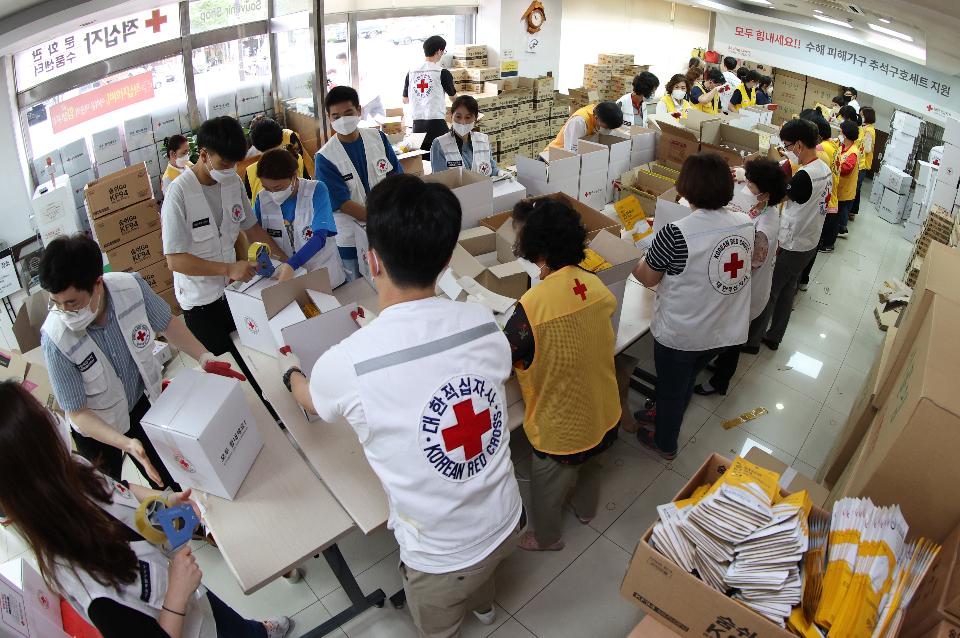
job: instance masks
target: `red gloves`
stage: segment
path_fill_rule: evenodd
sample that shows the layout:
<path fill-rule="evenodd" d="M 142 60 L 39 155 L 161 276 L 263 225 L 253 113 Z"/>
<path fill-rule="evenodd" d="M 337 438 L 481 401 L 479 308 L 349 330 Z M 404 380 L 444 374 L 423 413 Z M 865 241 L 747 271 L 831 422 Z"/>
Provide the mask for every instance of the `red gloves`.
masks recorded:
<path fill-rule="evenodd" d="M 246 381 L 245 375 L 233 369 L 229 363 L 220 361 L 208 361 L 203 364 L 203 370 L 208 373 L 236 379 L 240 381 Z"/>

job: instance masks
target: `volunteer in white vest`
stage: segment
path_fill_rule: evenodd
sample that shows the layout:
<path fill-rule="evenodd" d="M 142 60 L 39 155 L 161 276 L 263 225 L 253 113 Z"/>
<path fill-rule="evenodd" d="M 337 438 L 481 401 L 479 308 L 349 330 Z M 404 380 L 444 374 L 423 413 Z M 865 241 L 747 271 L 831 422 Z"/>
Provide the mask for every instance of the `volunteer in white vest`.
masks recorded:
<path fill-rule="evenodd" d="M 290 258 L 278 267 L 276 278 L 281 281 L 291 279 L 298 268 L 304 267 L 308 272 L 326 267 L 333 289 L 345 282 L 343 265 L 335 242 L 331 238 L 337 234 L 328 191 L 323 183 L 298 176 L 298 162 L 293 153 L 285 149 L 274 149 L 262 154 L 257 165 L 257 177 L 262 186 L 254 204 L 254 212 L 259 223 L 290 254 Z"/>
<path fill-rule="evenodd" d="M 173 271 L 175 296 L 182 309 L 187 326 L 206 348 L 217 356 L 230 350 L 243 370 L 242 360 L 231 341 L 230 335 L 236 328 L 224 295 L 225 286 L 232 280 L 247 281 L 254 275 L 254 265 L 246 260 L 237 260 L 235 245 L 240 232 L 244 231 L 250 242 L 266 242 L 275 254 L 285 260 L 285 255 L 269 235 L 258 226 L 242 182 L 236 171 L 236 164 L 244 158 L 247 146 L 243 131 L 238 121 L 226 115 L 205 121 L 199 129 L 196 137 L 200 161 L 173 181 L 164 200 L 161 211 L 163 247 L 168 267 Z"/>
<path fill-rule="evenodd" d="M 816 256 L 831 194 L 833 183 L 831 168 L 818 157 L 816 150 L 820 137 L 817 125 L 807 120 L 797 119 L 784 124 L 780 132 L 780 139 L 791 163 L 800 167 L 789 181 L 786 202 L 782 210 L 779 237 L 779 251 L 773 273 L 769 299 L 763 312 L 751 326 L 749 340 L 741 351 L 750 354 L 758 354 L 761 341 L 776 351 L 786 331 L 793 308 L 793 303 L 803 271 Z"/>
<path fill-rule="evenodd" d="M 77 451 L 92 462 L 98 462 L 103 472 L 119 481 L 125 452 L 155 487 L 176 485 L 142 428 L 140 420 L 161 392 L 162 368 L 153 353 L 156 337 L 162 334 L 169 343 L 206 365 L 211 365 L 212 356 L 181 321 L 173 319 L 169 305 L 153 291 L 140 275 L 120 272 L 104 274 L 100 247 L 85 234 L 56 238 L 45 248 L 39 269 L 40 284 L 50 295 L 50 311 L 41 330 L 41 346 L 55 397 L 71 423 Z M 225 364 L 219 364 L 210 368 L 212 372 Z"/>
<path fill-rule="evenodd" d="M 374 129 L 358 128 L 361 112 L 359 97 L 355 89 L 348 86 L 336 86 L 329 91 L 324 105 L 334 133 L 329 140 L 318 152 L 315 158 L 316 176 L 327 188 L 337 227 L 337 244 L 348 282 L 360 275 L 355 236 L 356 231 L 366 220 L 366 198 L 370 190 L 390 174 L 403 172 L 392 146 L 382 132 Z"/>
<path fill-rule="evenodd" d="M 409 71 L 405 78 L 403 93 L 403 103 L 411 105 L 413 133 L 426 133 L 421 149 L 429 151 L 435 138 L 447 132 L 445 96 L 456 97 L 456 90 L 452 73 L 440 65 L 440 61 L 445 53 L 446 41 L 438 34 L 424 40 L 423 47 L 425 59 L 423 63 Z"/>
<path fill-rule="evenodd" d="M 764 309 L 769 298 L 776 255 L 780 222 L 781 201 L 786 197 L 787 179 L 780 165 L 775 161 L 763 158 L 746 161 L 744 168 L 737 168 L 739 192 L 731 206 L 737 204 L 752 218 L 754 226 L 754 243 L 751 261 L 750 321 L 754 324 Z M 725 349 L 715 360 L 713 374 L 709 381 L 695 386 L 694 393 L 703 396 L 718 394 L 725 395 L 738 366 L 741 343 Z"/>
<path fill-rule="evenodd" d="M 436 173 L 453 168 L 461 168 L 474 171 L 486 176 L 493 176 L 499 174 L 493 155 L 488 136 L 484 133 L 475 130 L 479 109 L 476 99 L 468 94 L 456 97 L 451 107 L 453 123 L 449 132 L 435 139 L 431 147 L 430 157 L 432 172 Z"/>
<path fill-rule="evenodd" d="M 674 223 L 668 224 L 657 233 L 650 249 L 634 271 L 636 278 L 647 287 L 657 286 L 651 332 L 654 337 L 654 356 L 658 381 L 656 409 L 636 412 L 634 419 L 649 426 L 636 432 L 640 442 L 667 460 L 675 458 L 678 451 L 678 438 L 683 417 L 692 395 L 697 375 L 722 349 L 746 342 L 749 319 L 751 258 L 754 238 L 753 223 L 747 214 L 726 209 L 734 194 L 734 181 L 726 160 L 713 153 L 699 153 L 686 158 L 675 187 L 694 212 Z"/>
<path fill-rule="evenodd" d="M 618 102 L 624 117 L 624 122 L 631 125 L 645 126 L 647 118 L 646 101 L 651 100 L 659 86 L 660 82 L 656 75 L 648 71 L 644 71 L 634 77 L 632 85 L 632 92 L 621 97 Z"/>
<path fill-rule="evenodd" d="M 71 454 L 57 430 L 55 418 L 17 382 L 0 382 L 0 405 L 4 406 L 0 429 L 0 506 L 34 553 L 46 585 L 59 594 L 106 638 L 281 638 L 289 632 L 291 621 L 285 617 L 263 622 L 246 620 L 201 585 L 202 574 L 188 544 L 170 558 L 143 538 L 136 529 L 134 514 L 141 500 L 159 492 L 106 477 L 81 458 Z M 175 503 L 190 503 L 190 490 L 170 496 Z M 37 450 L 43 453 L 25 454 L 24 450 Z"/>
<path fill-rule="evenodd" d="M 494 573 L 498 564 L 514 550 L 523 526 L 523 509 L 511 459 L 504 384 L 510 375 L 512 349 L 489 308 L 435 296 L 435 283 L 449 262 L 460 231 L 461 213 L 459 202 L 447 186 L 426 183 L 414 176 L 393 176 L 370 192 L 368 226 L 370 271 L 375 279 L 381 311 L 376 319 L 324 353 L 305 377 L 294 354 L 280 358 L 285 383 L 300 404 L 330 424 L 344 418 L 354 428 L 369 462 L 386 491 L 389 508 L 388 524 L 400 546 L 401 572 L 408 606 L 421 634 L 430 638 L 458 636 L 465 614 L 472 611 L 484 625 L 494 622 Z"/>

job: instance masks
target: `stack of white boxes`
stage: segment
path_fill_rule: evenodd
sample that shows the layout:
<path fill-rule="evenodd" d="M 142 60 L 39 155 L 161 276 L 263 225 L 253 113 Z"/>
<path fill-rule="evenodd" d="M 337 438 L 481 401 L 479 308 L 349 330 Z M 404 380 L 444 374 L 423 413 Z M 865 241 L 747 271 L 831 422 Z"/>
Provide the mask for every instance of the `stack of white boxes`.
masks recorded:
<path fill-rule="evenodd" d="M 131 166 L 144 162 L 155 193 L 160 193 L 160 179 L 161 171 L 159 158 L 156 152 L 156 143 L 154 135 L 153 117 L 149 113 L 125 121 L 123 126 L 126 146 Z"/>
<path fill-rule="evenodd" d="M 910 209 L 907 218 L 905 219 L 903 235 L 909 241 L 915 241 L 921 230 L 928 213 L 940 165 L 922 161 L 917 161 L 915 188 Z"/>
<path fill-rule="evenodd" d="M 902 171 L 909 166 L 913 157 L 916 140 L 920 135 L 923 121 L 919 117 L 897 110 L 894 115 L 891 125 L 891 132 L 884 152 L 883 165 L 889 165 Z"/>
<path fill-rule="evenodd" d="M 958 198 L 958 184 L 960 184 L 960 120 L 950 118 L 944 125 L 944 148 L 943 155 L 930 198 L 930 207 L 937 205 L 956 216 L 960 210 L 960 198 Z"/>
<path fill-rule="evenodd" d="M 899 224 L 906 213 L 912 180 L 912 175 L 884 163 L 874 182 L 873 187 L 875 194 L 878 189 L 882 189 L 878 206 L 879 217 L 890 223 Z"/>
<path fill-rule="evenodd" d="M 46 160 L 50 157 L 53 173 L 58 182 L 62 179 L 68 177 L 73 191 L 74 207 L 82 230 L 89 230 L 84 205 L 83 189 L 86 184 L 95 179 L 92 163 L 89 156 L 85 139 L 81 138 L 62 147 L 41 155 L 34 159 L 34 163 L 37 173 L 38 182 L 42 185 L 50 179 L 51 173 L 46 165 Z"/>

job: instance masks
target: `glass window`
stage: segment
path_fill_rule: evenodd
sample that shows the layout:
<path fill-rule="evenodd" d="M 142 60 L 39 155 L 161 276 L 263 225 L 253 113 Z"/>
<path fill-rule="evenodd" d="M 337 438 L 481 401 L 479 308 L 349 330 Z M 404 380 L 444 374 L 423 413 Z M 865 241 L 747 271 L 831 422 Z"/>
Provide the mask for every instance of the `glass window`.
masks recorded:
<path fill-rule="evenodd" d="M 278 69 L 279 74 L 278 85 L 283 112 L 292 112 L 315 117 L 314 92 L 315 72 L 313 56 L 306 53 L 313 51 L 313 38 L 309 29 L 298 29 L 277 34 Z"/>
<path fill-rule="evenodd" d="M 272 103 L 270 99 L 270 56 L 267 36 L 255 36 L 204 47 L 193 51 L 194 74 L 198 108 L 202 119 L 223 115 L 237 116 L 244 126 L 257 114 L 272 110 Z"/>
<path fill-rule="evenodd" d="M 311 11 L 313 4 L 313 0 L 275 0 L 274 16 L 282 16 L 305 11 Z"/>
<path fill-rule="evenodd" d="M 463 21 L 464 16 L 446 15 L 419 16 L 358 21 L 358 39 L 359 91 L 363 105 L 380 96 L 385 107 L 395 107 L 401 105 L 405 75 L 411 70 L 423 63 L 424 56 L 422 47 L 424 40 L 433 35 L 441 35 L 447 42 L 449 47 L 460 42 L 456 35 L 463 32 L 462 28 L 458 29 L 458 21 Z"/>
<path fill-rule="evenodd" d="M 189 9 L 190 15 L 190 29 L 192 33 L 197 33 L 223 27 L 261 20 L 265 20 L 267 16 L 267 4 L 270 0 L 191 0 Z"/>
<path fill-rule="evenodd" d="M 347 35 L 347 22 L 325 24 L 325 43 L 324 48 L 326 69 L 327 90 L 335 86 L 344 85 L 352 86 L 349 57 L 349 45 Z"/>

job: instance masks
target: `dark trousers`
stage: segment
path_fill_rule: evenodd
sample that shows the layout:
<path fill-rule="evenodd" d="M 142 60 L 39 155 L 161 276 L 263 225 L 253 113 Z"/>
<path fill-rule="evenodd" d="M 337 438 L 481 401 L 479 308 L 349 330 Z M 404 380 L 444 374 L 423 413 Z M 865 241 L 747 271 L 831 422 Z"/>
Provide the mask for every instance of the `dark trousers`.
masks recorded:
<path fill-rule="evenodd" d="M 747 344 L 756 348 L 764 336 L 771 341 L 778 343 L 782 340 L 792 313 L 794 300 L 802 273 L 817 254 L 817 247 L 808 251 L 802 252 L 782 250 L 778 253 L 772 280 L 770 298 L 763 312 L 757 319 L 758 323 L 756 332 L 752 330 Z"/>
<path fill-rule="evenodd" d="M 856 194 L 850 211 L 849 212 L 850 215 L 855 215 L 859 213 L 861 195 L 862 187 L 865 177 L 870 171 L 866 169 L 861 169 L 858 174 L 858 178 Z M 846 225 L 841 228 L 846 230 Z"/>
<path fill-rule="evenodd" d="M 724 348 L 718 348 L 702 351 L 687 351 L 677 350 L 664 345 L 655 340 L 654 354 L 657 377 L 657 392 L 655 430 L 655 443 L 660 450 L 669 453 L 677 452 L 678 446 L 678 438 L 685 411 L 691 399 L 698 374 Z"/>
<path fill-rule="evenodd" d="M 207 591 L 207 597 L 213 613 L 218 638 L 266 638 L 267 632 L 262 622 L 245 619 L 210 591 Z"/>
<path fill-rule="evenodd" d="M 731 381 L 738 367 L 741 345 L 736 345 L 724 349 L 719 353 L 714 361 L 714 372 L 708 384 L 724 395 L 727 391 Z M 762 314 L 750 322 L 749 333 L 751 335 L 760 332 Z"/>
<path fill-rule="evenodd" d="M 838 203 L 838 212 L 836 216 L 838 216 L 837 231 L 846 231 L 849 217 L 853 212 L 854 206 L 859 204 L 855 198 L 854 200 L 842 201 Z"/>
<path fill-rule="evenodd" d="M 204 306 L 199 306 L 183 311 L 184 318 L 186 325 L 206 349 L 217 356 L 230 351 L 241 371 L 261 398 L 262 394 L 261 390 L 231 339 L 231 333 L 237 330 L 225 296 L 216 301 Z M 267 405 L 273 415 L 272 408 Z"/>
<path fill-rule="evenodd" d="M 428 155 L 424 156 L 428 161 L 430 159 L 429 152 L 434 139 L 449 132 L 450 128 L 445 119 L 434 119 L 430 120 L 413 120 L 413 133 L 426 133 L 420 150 L 428 151 Z"/>
<path fill-rule="evenodd" d="M 838 234 L 841 228 L 841 224 L 846 223 L 846 215 L 843 214 L 844 205 L 852 204 L 852 200 L 848 202 L 840 202 L 838 213 L 826 215 L 821 235 L 819 248 L 834 248 Z"/>
<path fill-rule="evenodd" d="M 130 427 L 125 436 L 139 440 L 142 444 L 148 458 L 163 480 L 164 486 L 156 485 L 140 463 L 132 457 L 133 462 L 154 489 L 161 489 L 165 486 L 180 492 L 180 487 L 174 480 L 142 428 L 141 420 L 151 406 L 149 401 L 144 395 L 129 413 Z M 78 451 L 81 455 L 95 465 L 104 473 L 117 481 L 121 481 L 124 451 L 73 431 L 72 435 Z"/>

